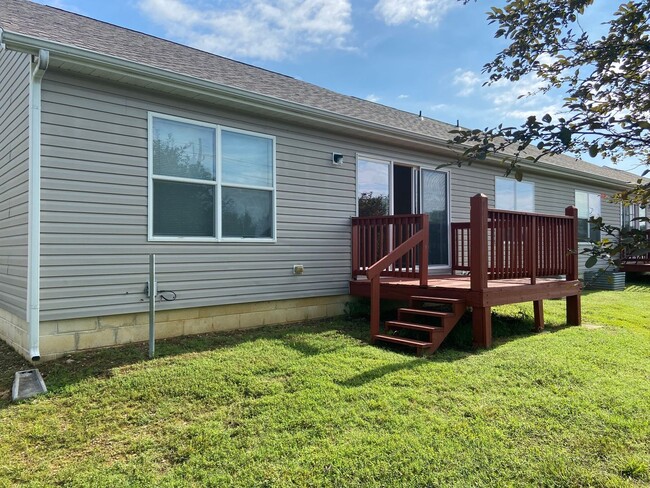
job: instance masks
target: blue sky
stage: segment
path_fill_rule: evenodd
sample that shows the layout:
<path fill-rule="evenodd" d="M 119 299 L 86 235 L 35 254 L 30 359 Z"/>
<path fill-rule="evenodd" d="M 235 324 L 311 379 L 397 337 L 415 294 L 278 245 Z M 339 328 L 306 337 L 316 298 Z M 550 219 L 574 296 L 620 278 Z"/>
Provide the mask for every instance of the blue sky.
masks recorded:
<path fill-rule="evenodd" d="M 454 124 L 459 120 L 464 127 L 482 128 L 499 124 L 518 125 L 529 115 L 557 114 L 561 104 L 561 92 L 518 99 L 536 87 L 536 79 L 524 79 L 516 85 L 504 83 L 489 87 L 482 87 L 484 79 L 481 69 L 505 44 L 493 37 L 494 27 L 487 24 L 485 13 L 491 5 L 503 4 L 502 0 L 470 2 L 466 5 L 454 0 L 50 0 L 38 0 L 43 3 L 199 48 L 304 80 L 345 94 L 359 97 Z M 599 32 L 617 2 L 598 0 L 581 23 L 588 32 Z M 629 161 L 619 163 L 616 167 L 642 173 Z"/>

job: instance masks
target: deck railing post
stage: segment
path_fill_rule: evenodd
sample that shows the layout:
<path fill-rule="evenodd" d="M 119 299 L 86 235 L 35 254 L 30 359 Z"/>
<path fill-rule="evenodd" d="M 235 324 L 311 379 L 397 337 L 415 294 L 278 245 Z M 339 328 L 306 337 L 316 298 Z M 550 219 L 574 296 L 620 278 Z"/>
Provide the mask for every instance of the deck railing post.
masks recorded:
<path fill-rule="evenodd" d="M 478 194 L 470 199 L 470 234 L 471 238 L 470 273 L 471 289 L 474 291 L 479 291 L 487 288 L 488 274 L 488 248 L 487 244 L 488 228 L 488 198 L 483 194 Z"/>
<path fill-rule="evenodd" d="M 578 256 L 578 210 L 575 206 L 570 206 L 565 209 L 565 215 L 572 217 L 571 226 L 568 239 L 569 249 L 567 249 L 567 270 L 566 281 L 572 281 L 578 280 L 578 271 L 579 267 Z M 566 301 L 566 312 L 567 324 L 574 325 L 580 325 L 581 321 L 581 303 L 580 290 L 577 294 L 572 296 L 567 296 Z"/>
<path fill-rule="evenodd" d="M 352 250 L 352 276 L 355 277 L 359 269 L 359 227 L 357 223 L 352 219 L 352 232 L 351 236 Z"/>
<path fill-rule="evenodd" d="M 479 292 L 479 301 L 483 302 L 483 292 L 487 289 L 488 283 L 488 200 L 484 194 L 478 194 L 470 199 L 470 234 L 471 238 L 470 271 L 470 283 L 472 292 Z M 474 306 L 472 313 L 472 331 L 474 347 L 486 348 L 491 346 L 492 340 L 491 307 L 487 306 Z"/>
<path fill-rule="evenodd" d="M 571 229 L 570 229 L 568 242 L 569 248 L 567 251 L 567 271 L 566 280 L 578 280 L 578 269 L 579 265 L 578 256 L 578 212 L 577 208 L 573 206 L 570 206 L 565 208 L 565 215 L 571 217 L 572 217 Z"/>
<path fill-rule="evenodd" d="M 534 216 L 531 218 L 530 241 L 530 249 L 529 258 L 530 260 L 528 268 L 530 272 L 530 280 L 531 284 L 536 284 L 537 272 L 538 250 L 538 218 Z"/>
<path fill-rule="evenodd" d="M 429 244 L 429 219 L 427 214 L 423 214 L 421 217 L 421 228 L 423 232 L 423 240 L 421 244 L 420 267 L 419 271 L 420 273 L 420 286 L 424 287 L 428 286 L 428 266 Z"/>

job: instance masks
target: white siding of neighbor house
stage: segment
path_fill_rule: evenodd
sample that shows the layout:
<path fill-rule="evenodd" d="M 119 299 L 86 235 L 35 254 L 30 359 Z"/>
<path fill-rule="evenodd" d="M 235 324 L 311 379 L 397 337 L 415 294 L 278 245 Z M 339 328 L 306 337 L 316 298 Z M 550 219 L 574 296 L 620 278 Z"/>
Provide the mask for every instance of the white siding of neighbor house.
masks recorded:
<path fill-rule="evenodd" d="M 28 219 L 29 138 L 29 56 L 4 50 L 0 52 L 0 309 L 4 309 L 20 319 L 26 318 L 27 272 Z"/>
<path fill-rule="evenodd" d="M 177 301 L 160 305 L 167 309 L 347 294 L 350 275 L 350 218 L 356 211 L 355 155 L 361 154 L 432 167 L 449 161 L 432 154 L 298 126 L 216 106 L 133 89 L 49 70 L 43 83 L 41 317 L 46 320 L 128 313 L 147 310 L 142 291 L 148 278 L 148 253 L 157 253 L 159 288 L 176 291 Z M 277 243 L 192 243 L 147 241 L 147 116 L 149 111 L 177 116 L 275 136 L 277 147 Z M 494 203 L 494 177 L 504 173 L 498 166 L 476 165 L 450 168 L 452 220 L 461 222 L 469 217 L 469 197 L 483 191 Z M 563 214 L 566 206 L 574 204 L 574 188 L 602 191 L 589 186 L 530 173 L 530 179 L 536 183 L 536 211 Z M 343 152 L 345 162 L 340 168 L 331 164 L 331 152 Z M 292 264 L 302 264 L 306 270 L 303 276 L 292 275 Z M 610 208 L 603 203 L 603 212 L 609 221 Z"/>

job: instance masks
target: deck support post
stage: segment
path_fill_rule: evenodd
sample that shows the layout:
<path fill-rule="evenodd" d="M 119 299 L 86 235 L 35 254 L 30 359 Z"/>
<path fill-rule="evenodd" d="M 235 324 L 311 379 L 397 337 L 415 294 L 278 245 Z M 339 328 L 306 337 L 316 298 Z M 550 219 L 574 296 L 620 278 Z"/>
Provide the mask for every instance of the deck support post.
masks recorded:
<path fill-rule="evenodd" d="M 568 296 L 566 298 L 566 317 L 568 325 L 581 325 L 581 297 L 578 293 L 578 295 Z"/>
<path fill-rule="evenodd" d="M 537 300 L 533 302 L 534 312 L 535 329 L 538 333 L 544 329 L 544 319 L 543 300 Z"/>
<path fill-rule="evenodd" d="M 380 325 L 380 305 L 381 301 L 380 292 L 380 282 L 379 275 L 371 280 L 370 285 L 370 340 L 374 344 L 375 338 L 379 333 Z"/>
<path fill-rule="evenodd" d="M 578 271 L 579 267 L 578 256 L 578 209 L 574 206 L 570 206 L 565 208 L 565 215 L 573 218 L 572 230 L 569 237 L 567 259 L 568 260 L 567 267 L 568 271 L 566 277 L 566 281 L 574 281 L 578 280 Z M 581 295 L 579 291 L 577 295 L 566 296 L 566 320 L 568 325 L 581 325 Z"/>
<path fill-rule="evenodd" d="M 470 237 L 471 241 L 470 262 L 470 285 L 472 292 L 478 292 L 479 299 L 482 303 L 484 293 L 488 287 L 488 198 L 483 194 L 477 194 L 470 199 Z M 492 344 L 492 334 L 491 307 L 480 307 L 474 306 L 472 314 L 472 330 L 474 347 L 489 348 Z"/>
<path fill-rule="evenodd" d="M 492 332 L 491 311 L 491 307 L 473 307 L 472 312 L 472 322 L 473 348 L 488 348 L 492 346 Z"/>

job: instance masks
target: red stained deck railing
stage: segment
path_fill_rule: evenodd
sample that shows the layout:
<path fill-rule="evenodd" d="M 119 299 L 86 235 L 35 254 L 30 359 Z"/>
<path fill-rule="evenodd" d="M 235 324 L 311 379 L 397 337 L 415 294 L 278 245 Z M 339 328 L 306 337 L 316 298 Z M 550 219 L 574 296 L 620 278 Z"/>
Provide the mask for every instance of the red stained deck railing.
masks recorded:
<path fill-rule="evenodd" d="M 624 269 L 625 266 L 648 266 L 648 269 L 650 269 L 650 251 L 646 253 L 634 254 L 628 254 L 622 253 L 621 258 L 621 265 Z M 646 249 L 650 249 L 650 228 L 646 232 Z"/>
<path fill-rule="evenodd" d="M 422 238 L 422 233 L 427 232 L 427 238 L 424 243 L 428 246 L 428 216 L 423 214 L 415 215 L 382 216 L 374 217 L 352 217 L 352 277 L 366 276 L 371 267 L 390 254 L 414 236 L 418 235 Z M 398 256 L 393 253 L 393 258 L 380 272 L 382 276 L 413 278 L 418 278 L 427 270 L 427 266 L 420 267 L 423 243 L 419 237 L 416 244 L 410 247 L 402 254 Z M 427 254 L 425 261 L 429 259 Z"/>
<path fill-rule="evenodd" d="M 451 227 L 452 243 L 452 271 L 469 271 L 472 275 L 485 273 L 485 279 L 492 280 L 518 278 L 530 278 L 532 284 L 538 277 L 564 275 L 577 277 L 577 266 L 575 256 L 577 248 L 577 224 L 574 207 L 567 208 L 566 215 L 561 216 L 488 209 L 486 197 L 478 195 L 472 198 L 472 214 L 470 223 L 453 223 Z"/>
<path fill-rule="evenodd" d="M 428 255 L 429 233 L 428 215 L 423 214 L 413 215 L 383 216 L 375 217 L 352 217 L 352 277 L 366 276 L 371 283 L 371 335 L 373 339 L 379 332 L 380 294 L 380 276 L 387 276 L 409 278 L 419 278 L 421 286 L 428 286 Z"/>

